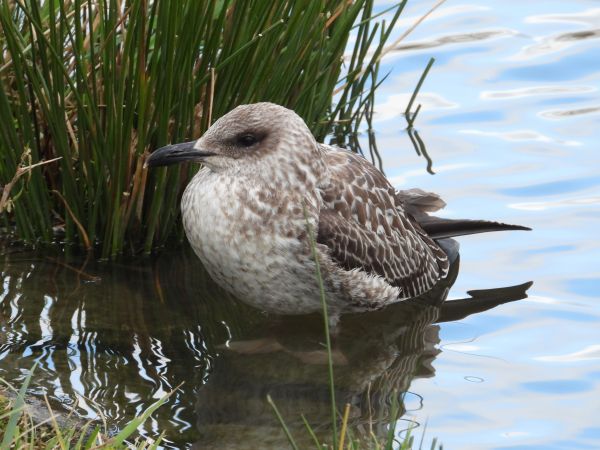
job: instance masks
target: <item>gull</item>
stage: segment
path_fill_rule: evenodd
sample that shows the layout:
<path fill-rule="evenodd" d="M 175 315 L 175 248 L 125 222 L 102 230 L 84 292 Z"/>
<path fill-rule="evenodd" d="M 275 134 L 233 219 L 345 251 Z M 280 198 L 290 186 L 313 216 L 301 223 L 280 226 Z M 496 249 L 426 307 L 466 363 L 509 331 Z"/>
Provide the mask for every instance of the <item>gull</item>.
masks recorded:
<path fill-rule="evenodd" d="M 316 259 L 320 268 L 330 321 L 334 325 L 342 314 L 376 310 L 391 304 L 418 296 L 430 290 L 447 275 L 452 254 L 457 251 L 450 238 L 460 235 L 500 230 L 529 229 L 521 226 L 486 221 L 442 219 L 428 214 L 444 207 L 445 203 L 438 195 L 418 189 L 396 190 L 379 170 L 360 155 L 329 145 L 318 143 L 301 117 L 291 110 L 272 103 L 265 102 L 238 106 L 215 122 L 199 140 L 162 147 L 151 154 L 145 163 L 149 167 L 164 166 L 189 161 L 201 163 L 202 167 L 187 185 L 181 201 L 182 218 L 187 239 L 210 275 L 220 286 L 244 302 L 268 312 L 287 315 L 322 311 Z"/>

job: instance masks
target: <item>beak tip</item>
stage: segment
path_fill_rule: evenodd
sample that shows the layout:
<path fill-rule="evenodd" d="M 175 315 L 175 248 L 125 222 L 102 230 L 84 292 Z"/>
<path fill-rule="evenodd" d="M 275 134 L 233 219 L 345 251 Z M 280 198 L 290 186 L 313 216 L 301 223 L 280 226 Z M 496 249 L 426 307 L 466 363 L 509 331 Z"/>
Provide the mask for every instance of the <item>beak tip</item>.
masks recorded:
<path fill-rule="evenodd" d="M 201 152 L 194 150 L 195 141 L 190 142 L 186 142 L 164 146 L 156 150 L 146 157 L 143 167 L 145 168 L 149 168 L 172 165 L 197 158 L 202 156 Z"/>

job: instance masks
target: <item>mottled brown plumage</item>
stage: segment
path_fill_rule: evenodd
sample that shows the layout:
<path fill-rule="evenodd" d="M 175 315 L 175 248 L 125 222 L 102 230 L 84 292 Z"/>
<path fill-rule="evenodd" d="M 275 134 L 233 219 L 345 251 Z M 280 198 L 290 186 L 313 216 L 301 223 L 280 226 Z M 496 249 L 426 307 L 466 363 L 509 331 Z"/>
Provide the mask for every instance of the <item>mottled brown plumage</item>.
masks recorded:
<path fill-rule="evenodd" d="M 383 277 L 390 285 L 400 288 L 404 298 L 417 296 L 429 290 L 448 270 L 448 257 L 433 240 L 429 238 L 416 221 L 406 213 L 404 202 L 382 173 L 362 157 L 330 146 L 321 145 L 324 160 L 330 172 L 329 182 L 321 188 L 323 205 L 320 211 L 317 242 L 327 245 L 331 256 L 347 270 L 358 269 Z M 432 194 L 415 191 L 410 206 L 416 208 L 421 197 L 440 198 Z"/>
<path fill-rule="evenodd" d="M 153 153 L 146 163 L 150 166 L 168 165 L 188 160 L 200 162 L 204 165 L 187 187 L 182 200 L 183 224 L 190 244 L 216 282 L 242 300 L 261 309 L 284 314 L 302 314 L 321 310 L 315 263 L 307 231 L 309 227 L 317 231 L 316 251 L 324 281 L 330 316 L 335 320 L 343 313 L 378 309 L 392 303 L 419 295 L 431 289 L 448 272 L 448 257 L 424 227 L 444 237 L 461 234 L 462 221 L 446 221 L 427 215 L 445 205 L 438 195 L 418 190 L 396 191 L 380 171 L 360 156 L 335 147 L 317 143 L 302 119 L 291 110 L 269 103 L 239 106 L 218 120 L 198 141 L 164 147 Z M 472 232 L 511 228 L 502 224 L 470 221 L 467 228 Z"/>

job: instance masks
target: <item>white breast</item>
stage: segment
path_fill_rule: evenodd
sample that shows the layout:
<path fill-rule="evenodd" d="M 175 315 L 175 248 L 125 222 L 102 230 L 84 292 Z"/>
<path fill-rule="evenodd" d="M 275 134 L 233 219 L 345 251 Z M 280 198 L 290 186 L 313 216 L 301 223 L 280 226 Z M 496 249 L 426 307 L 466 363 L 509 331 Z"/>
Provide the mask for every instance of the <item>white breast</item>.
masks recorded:
<path fill-rule="evenodd" d="M 293 209 L 298 207 L 283 196 L 278 203 L 273 198 L 260 201 L 258 187 L 250 185 L 244 177 L 232 177 L 202 169 L 188 185 L 182 199 L 182 213 L 185 232 L 192 247 L 214 280 L 237 297 L 259 308 L 285 314 L 302 313 L 320 309 L 313 262 L 303 251 L 297 238 L 305 228 L 302 217 L 295 217 L 290 211 L 277 215 L 277 208 Z"/>

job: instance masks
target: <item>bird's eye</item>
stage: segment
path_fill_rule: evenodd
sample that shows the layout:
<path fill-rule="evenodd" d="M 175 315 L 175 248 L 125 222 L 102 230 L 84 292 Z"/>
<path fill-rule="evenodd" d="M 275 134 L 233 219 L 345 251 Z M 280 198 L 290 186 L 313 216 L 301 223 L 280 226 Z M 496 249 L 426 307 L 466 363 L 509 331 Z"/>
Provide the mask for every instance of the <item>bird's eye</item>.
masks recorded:
<path fill-rule="evenodd" d="M 250 147 L 257 143 L 258 142 L 258 138 L 253 134 L 249 133 L 244 133 L 237 137 L 237 143 L 239 146 L 246 147 Z"/>

